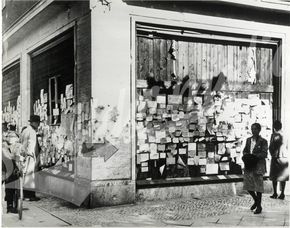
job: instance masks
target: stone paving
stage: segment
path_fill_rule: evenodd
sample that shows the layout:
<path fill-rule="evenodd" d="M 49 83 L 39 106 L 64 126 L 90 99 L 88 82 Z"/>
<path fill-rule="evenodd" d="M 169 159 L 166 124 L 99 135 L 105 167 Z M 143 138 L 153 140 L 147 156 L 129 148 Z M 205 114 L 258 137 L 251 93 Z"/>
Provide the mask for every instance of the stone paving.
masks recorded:
<path fill-rule="evenodd" d="M 177 199 L 155 202 L 139 202 L 134 205 L 129 205 L 97 208 L 93 209 L 80 208 L 76 207 L 69 203 L 51 196 L 41 195 L 42 200 L 38 202 L 24 202 L 30 205 L 35 205 L 41 209 L 43 209 L 69 223 L 73 226 L 125 226 L 129 227 L 142 226 L 219 226 L 228 226 L 232 225 L 245 226 L 249 226 L 249 222 L 253 225 L 266 226 L 269 224 L 282 226 L 289 225 L 289 196 L 284 200 L 270 199 L 268 194 L 263 194 L 263 213 L 259 215 L 254 215 L 249 209 L 252 203 L 251 198 L 247 195 L 241 195 L 233 197 L 227 197 L 200 199 L 193 198 L 187 199 Z"/>

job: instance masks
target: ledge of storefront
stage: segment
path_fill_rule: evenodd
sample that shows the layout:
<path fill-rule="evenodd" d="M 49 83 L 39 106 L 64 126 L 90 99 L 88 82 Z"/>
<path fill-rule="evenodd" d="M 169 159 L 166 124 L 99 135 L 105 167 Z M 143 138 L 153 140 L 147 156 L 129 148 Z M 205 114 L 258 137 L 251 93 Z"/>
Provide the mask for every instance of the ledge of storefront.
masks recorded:
<path fill-rule="evenodd" d="M 218 175 L 208 176 L 194 177 L 174 178 L 170 178 L 159 180 L 137 180 L 136 183 L 136 188 L 139 189 L 153 188 L 166 187 L 182 186 L 193 185 L 215 184 L 223 183 L 242 182 L 243 180 L 243 175 L 237 175 L 233 174 L 231 175 Z M 264 180 L 268 180 L 268 176 L 264 176 Z"/>
<path fill-rule="evenodd" d="M 50 168 L 44 168 L 40 171 L 38 171 L 42 174 L 50 175 L 56 177 L 63 179 L 70 180 L 70 181 L 74 181 L 74 173 L 70 172 L 65 169 L 64 169 L 62 165 L 57 165 L 59 166 L 48 167 Z"/>

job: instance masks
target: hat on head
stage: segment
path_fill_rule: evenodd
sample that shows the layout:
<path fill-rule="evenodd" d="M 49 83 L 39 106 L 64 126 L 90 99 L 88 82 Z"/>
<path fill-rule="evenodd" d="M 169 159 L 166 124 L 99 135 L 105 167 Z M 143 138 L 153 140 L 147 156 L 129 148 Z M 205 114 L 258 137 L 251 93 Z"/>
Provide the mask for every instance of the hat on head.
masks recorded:
<path fill-rule="evenodd" d="M 40 116 L 36 115 L 31 115 L 29 121 L 30 122 L 40 122 Z"/>

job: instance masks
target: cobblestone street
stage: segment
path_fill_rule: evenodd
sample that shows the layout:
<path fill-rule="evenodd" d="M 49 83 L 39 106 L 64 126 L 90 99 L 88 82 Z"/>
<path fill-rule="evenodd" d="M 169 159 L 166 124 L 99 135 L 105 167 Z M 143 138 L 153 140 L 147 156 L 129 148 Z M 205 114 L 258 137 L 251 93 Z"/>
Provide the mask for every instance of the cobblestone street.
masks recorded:
<path fill-rule="evenodd" d="M 251 198 L 247 195 L 241 195 L 234 197 L 208 198 L 206 199 L 179 199 L 157 202 L 141 202 L 131 205 L 98 208 L 92 209 L 82 208 L 78 208 L 67 202 L 47 195 L 41 195 L 41 201 L 37 202 L 29 202 L 25 201 L 25 207 L 29 208 L 33 206 L 43 210 L 69 225 L 74 226 L 169 226 L 217 226 L 222 225 L 227 226 L 238 225 L 242 226 L 246 225 L 251 226 L 255 225 L 266 226 L 289 226 L 289 196 L 284 200 L 270 199 L 268 194 L 263 195 L 263 212 L 259 215 L 254 215 L 249 209 L 252 203 Z M 24 216 L 28 212 L 24 211 Z"/>

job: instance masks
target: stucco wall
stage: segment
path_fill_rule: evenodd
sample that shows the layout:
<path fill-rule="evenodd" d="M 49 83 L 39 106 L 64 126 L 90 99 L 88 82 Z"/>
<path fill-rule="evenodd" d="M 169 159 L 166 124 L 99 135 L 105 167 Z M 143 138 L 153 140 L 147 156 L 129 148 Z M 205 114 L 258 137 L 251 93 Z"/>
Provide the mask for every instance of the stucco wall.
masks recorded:
<path fill-rule="evenodd" d="M 288 26 L 263 23 L 249 20 L 249 14 L 246 18 L 233 19 L 222 15 L 222 17 L 214 16 L 207 16 L 186 11 L 178 12 L 178 7 L 173 10 L 147 8 L 140 4 L 136 6 L 128 4 L 120 0 L 110 3 L 110 7 L 106 6 L 95 0 L 90 2 L 92 13 L 92 96 L 97 102 L 95 107 L 100 104 L 105 105 L 118 106 L 118 111 L 126 110 L 124 120 L 129 118 L 131 121 L 131 131 L 130 142 L 132 150 L 126 153 L 131 153 L 132 178 L 134 179 L 135 160 L 134 135 L 134 104 L 135 96 L 133 88 L 135 77 L 135 22 L 139 21 L 160 24 L 189 27 L 233 33 L 250 35 L 254 36 L 271 37 L 281 39 L 283 43 L 282 57 L 283 61 L 282 66 L 283 87 L 282 98 L 282 121 L 284 125 L 284 129 L 287 139 L 290 131 L 286 114 L 290 107 L 285 98 L 288 94 L 287 88 L 290 88 L 289 80 L 287 76 L 290 72 L 289 65 L 285 64 L 290 61 L 290 54 L 286 47 L 289 46 L 289 40 L 290 34 Z M 122 100 L 120 98 L 121 91 L 125 91 Z M 118 152 L 114 156 L 118 157 Z"/>
<path fill-rule="evenodd" d="M 2 57 L 3 67 L 8 65 L 15 60 L 20 60 L 20 81 L 21 101 L 22 107 L 31 107 L 30 94 L 30 58 L 29 53 L 68 29 L 77 24 L 77 48 L 82 49 L 89 50 L 85 53 L 81 52 L 77 55 L 77 59 L 80 63 L 78 66 L 79 75 L 82 76 L 83 81 L 90 85 L 90 78 L 91 74 L 90 70 L 90 20 L 90 16 L 85 16 L 90 14 L 89 1 L 72 1 L 70 4 L 60 3 L 59 4 L 53 3 L 47 7 L 40 13 L 10 36 L 7 39 L 3 40 L 3 53 Z M 90 98 L 90 91 L 89 87 L 81 87 L 85 89 L 78 91 L 82 96 L 82 101 Z M 27 111 L 21 113 L 21 126 L 26 125 L 30 114 L 30 109 L 25 110 Z M 88 93 L 85 97 L 84 93 Z"/>

